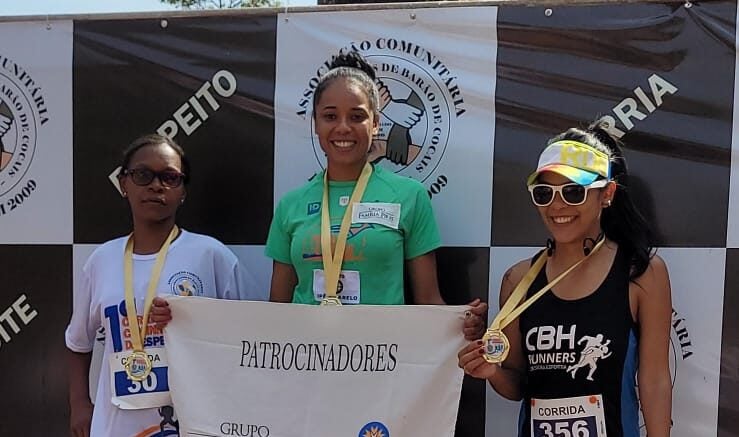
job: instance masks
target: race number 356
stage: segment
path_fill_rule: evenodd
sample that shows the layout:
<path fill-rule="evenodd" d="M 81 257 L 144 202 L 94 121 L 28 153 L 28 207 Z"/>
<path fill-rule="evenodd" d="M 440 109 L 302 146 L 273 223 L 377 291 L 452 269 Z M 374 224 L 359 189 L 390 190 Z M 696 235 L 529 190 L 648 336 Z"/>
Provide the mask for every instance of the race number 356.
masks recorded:
<path fill-rule="evenodd" d="M 595 417 L 580 417 L 582 418 L 570 419 L 546 420 L 533 420 L 532 433 L 533 437 L 598 437 Z"/>

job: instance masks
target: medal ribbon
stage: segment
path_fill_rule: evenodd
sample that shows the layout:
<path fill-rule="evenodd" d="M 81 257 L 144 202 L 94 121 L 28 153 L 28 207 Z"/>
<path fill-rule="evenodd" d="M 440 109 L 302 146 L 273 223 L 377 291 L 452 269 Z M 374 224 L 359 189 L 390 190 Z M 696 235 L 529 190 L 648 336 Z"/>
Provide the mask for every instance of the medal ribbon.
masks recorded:
<path fill-rule="evenodd" d="M 178 227 L 175 225 L 162 245 L 157 254 L 155 264 L 152 270 L 145 299 L 142 325 L 139 329 L 135 304 L 135 298 L 133 288 L 133 234 L 130 235 L 126 244 L 124 254 L 124 285 L 126 309 L 131 333 L 131 339 L 133 346 L 134 352 L 144 352 L 143 341 L 145 339 L 148 326 L 148 318 L 166 256 L 170 244 L 178 232 Z"/>
<path fill-rule="evenodd" d="M 335 298 L 337 294 L 337 289 L 346 243 L 351 222 L 352 210 L 354 204 L 360 201 L 368 183 L 371 174 L 373 170 L 369 163 L 365 163 L 352 194 L 348 205 L 345 211 L 337 237 L 334 251 L 332 253 L 329 202 L 328 169 L 324 174 L 324 183 L 321 210 L 321 240 L 322 258 L 325 275 L 324 287 L 325 291 L 325 298 Z"/>
<path fill-rule="evenodd" d="M 525 296 L 530 286 L 545 264 L 548 258 L 546 251 L 542 252 L 537 259 L 518 284 L 494 319 L 490 327 L 491 330 L 501 330 L 507 326 L 536 301 L 565 277 L 601 248 L 605 241 L 604 236 L 595 246 L 591 252 L 568 268 L 536 293 L 523 302 L 520 302 Z"/>

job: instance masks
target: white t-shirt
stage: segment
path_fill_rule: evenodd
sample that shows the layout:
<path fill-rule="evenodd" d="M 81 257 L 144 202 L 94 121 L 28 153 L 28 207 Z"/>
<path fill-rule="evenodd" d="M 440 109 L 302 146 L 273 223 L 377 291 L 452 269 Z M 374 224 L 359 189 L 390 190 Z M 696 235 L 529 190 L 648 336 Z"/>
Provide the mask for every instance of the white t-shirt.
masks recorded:
<path fill-rule="evenodd" d="M 158 369 L 159 377 L 155 384 L 131 386 L 125 375 L 116 374 L 115 388 L 111 381 L 111 355 L 132 350 L 127 319 L 125 315 L 123 257 L 127 237 L 122 237 L 105 243 L 95 250 L 83 268 L 81 285 L 74 290 L 73 313 L 65 334 L 66 346 L 74 352 L 87 353 L 92 351 L 98 329 L 102 326 L 105 331 L 105 346 L 95 403 L 90 437 L 151 437 L 178 436 L 176 418 L 170 405 L 139 410 L 122 409 L 113 404 L 112 400 L 116 393 L 122 400 L 146 391 L 168 391 L 165 367 Z M 256 299 L 259 295 L 255 281 L 241 266 L 236 256 L 226 247 L 215 239 L 183 230 L 170 246 L 159 281 L 157 292 L 159 296 L 174 295 L 188 295 L 245 300 Z M 134 280 L 133 285 L 138 315 L 143 315 L 143 305 L 156 255 L 133 255 Z M 151 355 L 163 352 L 164 334 L 151 324 L 144 342 L 146 352 Z"/>

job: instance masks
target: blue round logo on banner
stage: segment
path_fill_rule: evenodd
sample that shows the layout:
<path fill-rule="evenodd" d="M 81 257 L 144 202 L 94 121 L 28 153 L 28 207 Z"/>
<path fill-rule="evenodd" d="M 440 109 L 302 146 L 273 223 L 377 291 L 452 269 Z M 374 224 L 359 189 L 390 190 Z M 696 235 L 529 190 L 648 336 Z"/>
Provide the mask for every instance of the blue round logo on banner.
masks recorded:
<path fill-rule="evenodd" d="M 359 432 L 358 437 L 389 437 L 390 433 L 385 425 L 379 422 L 370 422 L 362 427 Z"/>

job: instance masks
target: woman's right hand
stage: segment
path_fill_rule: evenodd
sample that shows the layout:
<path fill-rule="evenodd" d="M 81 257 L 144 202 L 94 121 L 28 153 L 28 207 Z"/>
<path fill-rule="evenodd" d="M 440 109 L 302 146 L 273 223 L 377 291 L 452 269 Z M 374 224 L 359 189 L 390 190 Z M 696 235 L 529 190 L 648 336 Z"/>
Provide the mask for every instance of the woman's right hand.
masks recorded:
<path fill-rule="evenodd" d="M 482 339 L 471 343 L 459 351 L 458 356 L 458 366 L 463 369 L 464 373 L 473 377 L 481 379 L 489 379 L 493 377 L 499 369 L 499 365 L 488 363 L 483 356 L 484 352 Z"/>
<path fill-rule="evenodd" d="M 154 297 L 153 304 L 151 309 L 150 318 L 150 322 L 155 323 L 158 328 L 164 329 L 168 323 L 172 320 L 171 310 L 167 302 L 163 298 L 159 297 Z"/>
<path fill-rule="evenodd" d="M 85 399 L 70 404 L 70 435 L 73 437 L 89 437 L 90 435 L 91 424 L 93 412 L 93 405 L 89 400 Z"/>

